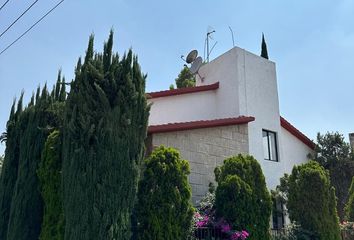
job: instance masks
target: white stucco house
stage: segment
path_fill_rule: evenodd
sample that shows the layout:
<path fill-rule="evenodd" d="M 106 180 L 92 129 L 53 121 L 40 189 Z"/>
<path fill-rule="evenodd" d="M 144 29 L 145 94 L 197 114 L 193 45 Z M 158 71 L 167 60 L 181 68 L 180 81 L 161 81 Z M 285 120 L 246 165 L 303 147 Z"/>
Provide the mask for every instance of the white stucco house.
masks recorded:
<path fill-rule="evenodd" d="M 306 162 L 308 153 L 312 152 L 315 144 L 280 115 L 275 63 L 239 48 L 235 47 L 200 68 L 195 87 L 149 93 L 149 102 L 152 103 L 149 120 L 149 134 L 148 143 L 151 149 L 162 144 L 173 147 L 179 150 L 183 158 L 189 161 L 191 169 L 189 180 L 192 187 L 192 199 L 194 203 L 204 196 L 208 189 L 209 183 L 214 181 L 214 171 L 215 167 L 222 164 L 225 158 L 241 153 L 249 154 L 255 157 L 259 162 L 265 175 L 268 188 L 273 190 L 279 183 L 279 179 L 285 173 L 289 173 L 294 165 Z"/>

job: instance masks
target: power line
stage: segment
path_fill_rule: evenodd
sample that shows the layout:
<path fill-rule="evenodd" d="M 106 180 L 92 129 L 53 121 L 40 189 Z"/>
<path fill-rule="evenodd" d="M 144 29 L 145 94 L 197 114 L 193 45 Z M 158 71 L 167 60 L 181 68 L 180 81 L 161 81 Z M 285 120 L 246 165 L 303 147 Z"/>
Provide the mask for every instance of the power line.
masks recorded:
<path fill-rule="evenodd" d="M 25 35 L 34 27 L 40 22 L 48 15 L 53 11 L 63 2 L 65 1 L 63 0 L 62 0 L 59 2 L 52 8 L 43 16 L 28 29 L 21 35 L 15 40 L 10 44 L 3 50 L 0 52 L 0 56 L 2 54 L 14 44 L 19 40 Z"/>
<path fill-rule="evenodd" d="M 0 38 L 14 25 L 17 21 L 31 9 L 39 0 L 37 0 L 33 2 L 19 17 L 12 23 L 0 34 Z"/>
<path fill-rule="evenodd" d="M 10 1 L 8 0 L 0 7 L 0 12 L 2 10 L 5 5 Z"/>

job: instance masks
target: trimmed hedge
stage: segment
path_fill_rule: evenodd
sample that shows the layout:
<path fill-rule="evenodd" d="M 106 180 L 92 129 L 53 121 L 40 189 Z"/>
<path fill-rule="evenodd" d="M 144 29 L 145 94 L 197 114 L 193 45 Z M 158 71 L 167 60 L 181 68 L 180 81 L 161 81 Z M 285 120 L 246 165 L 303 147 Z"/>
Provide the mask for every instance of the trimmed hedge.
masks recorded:
<path fill-rule="evenodd" d="M 271 198 L 266 186 L 265 179 L 259 164 L 252 156 L 239 154 L 238 156 L 232 157 L 225 160 L 223 165 L 215 169 L 215 174 L 218 185 L 216 193 L 216 209 L 218 217 L 223 217 L 229 222 L 233 224 L 233 228 L 237 230 L 247 230 L 250 234 L 249 240 L 257 240 L 259 239 L 266 240 L 270 239 L 269 228 L 269 222 L 271 214 L 272 205 Z"/>
<path fill-rule="evenodd" d="M 294 167 L 289 178 L 288 210 L 290 219 L 300 224 L 302 228 L 315 234 L 319 240 L 341 240 L 340 234 L 339 221 L 336 209 L 335 189 L 331 187 L 329 173 L 315 161 L 309 161 L 311 162 Z"/>
<path fill-rule="evenodd" d="M 174 149 L 161 146 L 153 151 L 151 155 L 145 162 L 145 168 L 144 175 L 139 184 L 138 199 L 137 205 L 135 209 L 137 221 L 137 239 L 142 240 L 151 240 L 162 239 L 166 240 L 183 239 L 187 239 L 193 214 L 193 208 L 191 204 L 191 188 L 188 182 L 189 164 L 186 160 L 182 160 L 178 152 Z"/>

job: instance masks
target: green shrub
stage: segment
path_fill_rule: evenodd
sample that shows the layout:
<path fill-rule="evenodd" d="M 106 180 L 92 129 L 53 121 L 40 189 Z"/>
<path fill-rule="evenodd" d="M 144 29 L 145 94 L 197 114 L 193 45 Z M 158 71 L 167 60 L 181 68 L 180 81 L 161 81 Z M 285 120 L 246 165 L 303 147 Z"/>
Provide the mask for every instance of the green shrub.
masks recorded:
<path fill-rule="evenodd" d="M 137 58 L 130 49 L 122 58 L 112 51 L 113 45 L 113 31 L 104 45 L 104 52 L 94 52 L 94 37 L 91 35 L 83 64 L 80 58 L 76 68 L 75 79 L 71 84 L 70 92 L 67 99 L 64 114 L 62 155 L 63 159 L 63 195 L 65 223 L 65 239 L 72 240 L 102 239 L 107 240 L 117 239 L 122 240 L 131 239 L 131 216 L 137 189 L 140 167 L 144 154 L 144 141 L 146 137 L 149 111 L 145 94 L 145 76 L 141 71 Z"/>
<path fill-rule="evenodd" d="M 217 188 L 216 192 L 216 196 L 217 216 L 225 218 L 229 222 L 233 224 L 235 230 L 241 230 L 246 229 L 248 230 L 253 228 L 253 222 L 257 220 L 256 217 L 258 216 L 251 216 L 248 211 L 248 209 L 252 209 L 253 199 L 252 200 L 253 195 L 252 194 L 253 192 L 249 185 L 242 180 L 236 175 L 228 175 L 225 180 L 221 182 Z"/>
<path fill-rule="evenodd" d="M 138 198 L 137 205 L 135 209 L 138 228 L 137 239 L 148 240 L 165 239 L 163 240 L 186 239 L 190 229 L 193 212 L 193 208 L 191 204 L 191 189 L 187 177 L 189 173 L 189 165 L 187 161 L 181 159 L 179 153 L 174 149 L 161 146 L 153 151 L 151 155 L 145 162 L 145 168 L 144 175 L 139 184 Z"/>
<path fill-rule="evenodd" d="M 289 177 L 288 210 L 290 219 L 300 224 L 302 229 L 318 236 L 322 240 L 340 240 L 340 235 L 338 216 L 336 212 L 336 206 L 335 191 L 333 187 L 331 187 L 328 172 L 316 162 L 310 160 L 310 162 L 293 168 L 292 173 Z"/>
<path fill-rule="evenodd" d="M 250 234 L 250 240 L 257 240 L 259 239 L 266 240 L 270 239 L 269 230 L 269 224 L 272 206 L 270 194 L 266 186 L 265 179 L 260 166 L 256 159 L 251 156 L 244 156 L 240 154 L 240 155 L 226 159 L 221 167 L 215 168 L 215 174 L 218 185 L 216 193 L 216 207 L 217 215 L 232 223 L 234 229 L 241 229 L 244 227 Z"/>
<path fill-rule="evenodd" d="M 353 176 L 349 190 L 349 198 L 345 208 L 346 218 L 346 220 L 350 222 L 354 222 L 354 178 Z"/>
<path fill-rule="evenodd" d="M 61 171 L 62 162 L 61 161 L 61 140 L 59 131 L 56 130 L 48 136 L 37 173 L 41 187 L 41 193 L 44 203 L 44 214 L 39 240 L 60 240 L 64 238 L 64 219 L 62 203 Z"/>

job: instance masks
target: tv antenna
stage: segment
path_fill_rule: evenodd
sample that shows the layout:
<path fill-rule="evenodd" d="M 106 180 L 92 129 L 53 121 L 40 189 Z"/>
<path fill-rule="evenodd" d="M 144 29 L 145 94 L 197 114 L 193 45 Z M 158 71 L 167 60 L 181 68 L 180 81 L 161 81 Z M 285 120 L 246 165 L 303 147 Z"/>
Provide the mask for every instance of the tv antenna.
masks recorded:
<path fill-rule="evenodd" d="M 203 65 L 203 61 L 202 57 L 198 56 L 198 52 L 197 50 L 193 50 L 189 52 L 185 60 L 183 55 L 182 54 L 181 59 L 182 59 L 186 62 L 185 66 L 188 67 L 187 63 L 192 65 L 188 68 L 190 72 L 194 75 L 197 74 L 201 80 L 202 82 L 204 79 L 204 78 L 200 76 L 199 71 L 200 67 Z"/>
<path fill-rule="evenodd" d="M 207 30 L 206 39 L 205 38 L 204 54 L 204 59 L 205 57 L 205 46 L 206 48 L 206 54 L 207 62 L 209 62 L 209 57 L 212 51 L 217 43 L 217 40 L 211 48 L 210 50 L 209 47 L 209 39 L 213 40 L 213 38 L 212 34 L 215 33 L 215 30 L 214 30 L 209 26 Z"/>
<path fill-rule="evenodd" d="M 231 33 L 232 37 L 233 47 L 235 47 L 234 38 L 234 34 L 232 29 L 229 25 L 229 29 Z"/>

